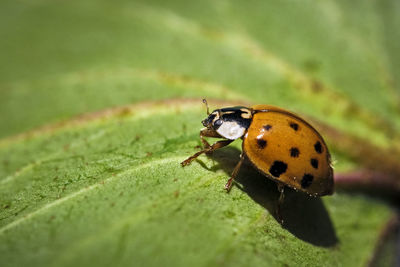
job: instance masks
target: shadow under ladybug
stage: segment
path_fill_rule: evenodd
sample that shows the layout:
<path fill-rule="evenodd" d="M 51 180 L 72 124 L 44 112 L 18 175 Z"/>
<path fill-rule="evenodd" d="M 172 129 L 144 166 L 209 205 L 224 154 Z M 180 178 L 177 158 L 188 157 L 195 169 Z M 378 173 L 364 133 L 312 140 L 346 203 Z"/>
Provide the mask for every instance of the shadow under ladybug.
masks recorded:
<path fill-rule="evenodd" d="M 304 193 L 295 191 L 287 187 L 285 189 L 285 199 L 279 206 L 279 193 L 276 183 L 257 171 L 246 159 L 235 181 L 237 187 L 244 192 L 259 205 L 268 210 L 271 215 L 286 229 L 298 238 L 311 244 L 323 247 L 331 247 L 337 245 L 338 241 L 332 222 L 326 209 L 320 198 L 311 197 Z M 220 150 L 214 151 L 209 157 L 216 161 L 216 164 L 209 170 L 214 171 L 223 169 L 229 176 L 236 164 L 241 152 L 236 147 L 227 147 Z M 198 158 L 196 161 L 206 168 L 207 168 Z"/>

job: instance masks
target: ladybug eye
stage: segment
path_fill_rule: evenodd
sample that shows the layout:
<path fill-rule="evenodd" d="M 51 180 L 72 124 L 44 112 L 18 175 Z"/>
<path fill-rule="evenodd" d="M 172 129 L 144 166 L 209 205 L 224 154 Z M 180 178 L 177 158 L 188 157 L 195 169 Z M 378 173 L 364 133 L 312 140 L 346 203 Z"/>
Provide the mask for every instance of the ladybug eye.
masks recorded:
<path fill-rule="evenodd" d="M 214 126 L 217 127 L 221 126 L 223 123 L 223 121 L 219 119 L 214 122 Z"/>

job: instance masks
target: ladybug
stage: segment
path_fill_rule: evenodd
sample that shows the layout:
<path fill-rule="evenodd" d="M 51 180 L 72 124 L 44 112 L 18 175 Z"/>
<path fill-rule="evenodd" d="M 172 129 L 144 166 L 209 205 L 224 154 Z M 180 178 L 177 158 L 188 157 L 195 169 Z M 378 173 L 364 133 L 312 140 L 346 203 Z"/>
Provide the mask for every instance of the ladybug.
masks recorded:
<path fill-rule="evenodd" d="M 241 106 L 229 107 L 215 110 L 210 113 L 207 102 L 204 98 L 203 101 L 207 107 L 207 118 L 202 121 L 204 127 L 200 132 L 200 139 L 203 144 L 204 148 L 182 162 L 182 166 L 188 165 L 201 154 L 208 153 L 228 145 L 238 138 L 242 139 L 242 151 L 239 161 L 225 187 L 228 192 L 231 188 L 234 180 L 245 158 L 264 175 L 277 182 L 281 196 L 279 200 L 283 199 L 283 187 L 287 186 L 304 192 L 312 196 L 322 196 L 332 194 L 334 190 L 333 173 L 330 155 L 326 144 L 319 132 L 307 122 L 295 114 L 278 107 L 267 105 L 256 105 L 249 108 Z M 223 138 L 211 145 L 203 137 Z"/>

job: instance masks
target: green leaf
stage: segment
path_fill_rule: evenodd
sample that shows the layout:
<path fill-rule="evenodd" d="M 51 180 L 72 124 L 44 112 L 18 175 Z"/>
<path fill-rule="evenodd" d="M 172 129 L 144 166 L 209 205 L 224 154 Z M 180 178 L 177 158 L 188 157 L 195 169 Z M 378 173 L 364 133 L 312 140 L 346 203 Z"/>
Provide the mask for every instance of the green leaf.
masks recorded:
<path fill-rule="evenodd" d="M 250 105 L 257 103 L 279 105 L 311 119 L 325 137 L 333 153 L 336 173 L 364 168 L 391 170 L 398 180 L 397 156 L 400 152 L 400 111 L 399 50 L 400 38 L 398 13 L 400 4 L 395 1 L 231 1 L 98 1 L 34 2 L 4 0 L 0 4 L 0 117 L 0 210 L 0 255 L 2 266 L 157 266 L 161 265 L 178 266 L 282 266 L 364 266 L 370 262 L 380 243 L 380 235 L 393 212 L 386 202 L 366 194 L 339 190 L 334 196 L 314 199 L 287 189 L 282 209 L 283 227 L 275 219 L 278 195 L 275 184 L 246 164 L 241 171 L 236 186 L 228 195 L 223 188 L 240 155 L 240 140 L 209 157 L 203 156 L 184 169 L 179 163 L 199 149 L 198 133 L 205 111 L 200 98 L 207 97 L 212 108 L 235 104 Z"/>
<path fill-rule="evenodd" d="M 312 199 L 294 192 L 287 192 L 283 213 L 286 223 L 283 229 L 272 215 L 277 203 L 278 195 L 275 184 L 247 166 L 240 175 L 241 190 L 235 187 L 229 195 L 224 191 L 223 186 L 240 152 L 235 146 L 215 154 L 214 161 L 204 158 L 183 169 L 178 163 L 194 151 L 194 146 L 198 144 L 196 129 L 203 110 L 199 104 L 183 101 L 158 104 L 138 105 L 69 123 L 61 127 L 38 132 L 33 136 L 3 142 L 0 156 L 3 162 L 12 155 L 1 182 L 1 197 L 0 252 L 5 266 L 82 265 L 128 265 L 133 262 L 138 265 L 159 265 L 166 262 L 170 265 L 237 265 L 269 263 L 273 265 L 297 263 L 303 265 L 313 262 L 334 265 L 341 263 L 352 265 L 367 261 L 377 239 L 379 230 L 390 214 L 389 210 L 381 203 L 369 200 L 362 196 L 339 194 L 323 199 Z"/>

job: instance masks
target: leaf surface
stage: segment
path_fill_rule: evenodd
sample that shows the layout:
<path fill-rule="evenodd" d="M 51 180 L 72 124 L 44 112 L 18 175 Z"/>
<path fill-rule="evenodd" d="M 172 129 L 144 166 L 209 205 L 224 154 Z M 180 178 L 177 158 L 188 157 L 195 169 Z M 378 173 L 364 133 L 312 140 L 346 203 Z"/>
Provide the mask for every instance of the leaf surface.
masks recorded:
<path fill-rule="evenodd" d="M 4 0 L 0 4 L 0 111 L 0 215 L 0 257 L 4 266 L 110 266 L 157 266 L 161 265 L 180 266 L 298 266 L 320 265 L 329 266 L 363 266 L 369 262 L 377 246 L 380 233 L 393 213 L 384 201 L 361 194 L 352 194 L 341 191 L 330 197 L 315 200 L 288 190 L 282 213 L 286 223 L 282 227 L 274 218 L 278 196 L 275 184 L 245 164 L 232 193 L 227 194 L 222 187 L 238 160 L 241 146 L 239 141 L 208 158 L 203 156 L 188 167 L 181 168 L 179 163 L 199 148 L 198 131 L 205 114 L 200 98 L 207 97 L 212 108 L 235 104 L 249 105 L 257 103 L 278 105 L 312 119 L 325 136 L 332 151 L 337 173 L 361 168 L 370 157 L 377 161 L 367 163 L 368 167 L 393 167 L 400 149 L 400 111 L 399 50 L 400 38 L 399 3 L 395 1 L 321 1 L 204 1 L 188 3 L 181 1 L 70 1 L 64 2 L 40 1 L 34 2 Z M 371 147 L 366 155 L 360 147 Z"/>

